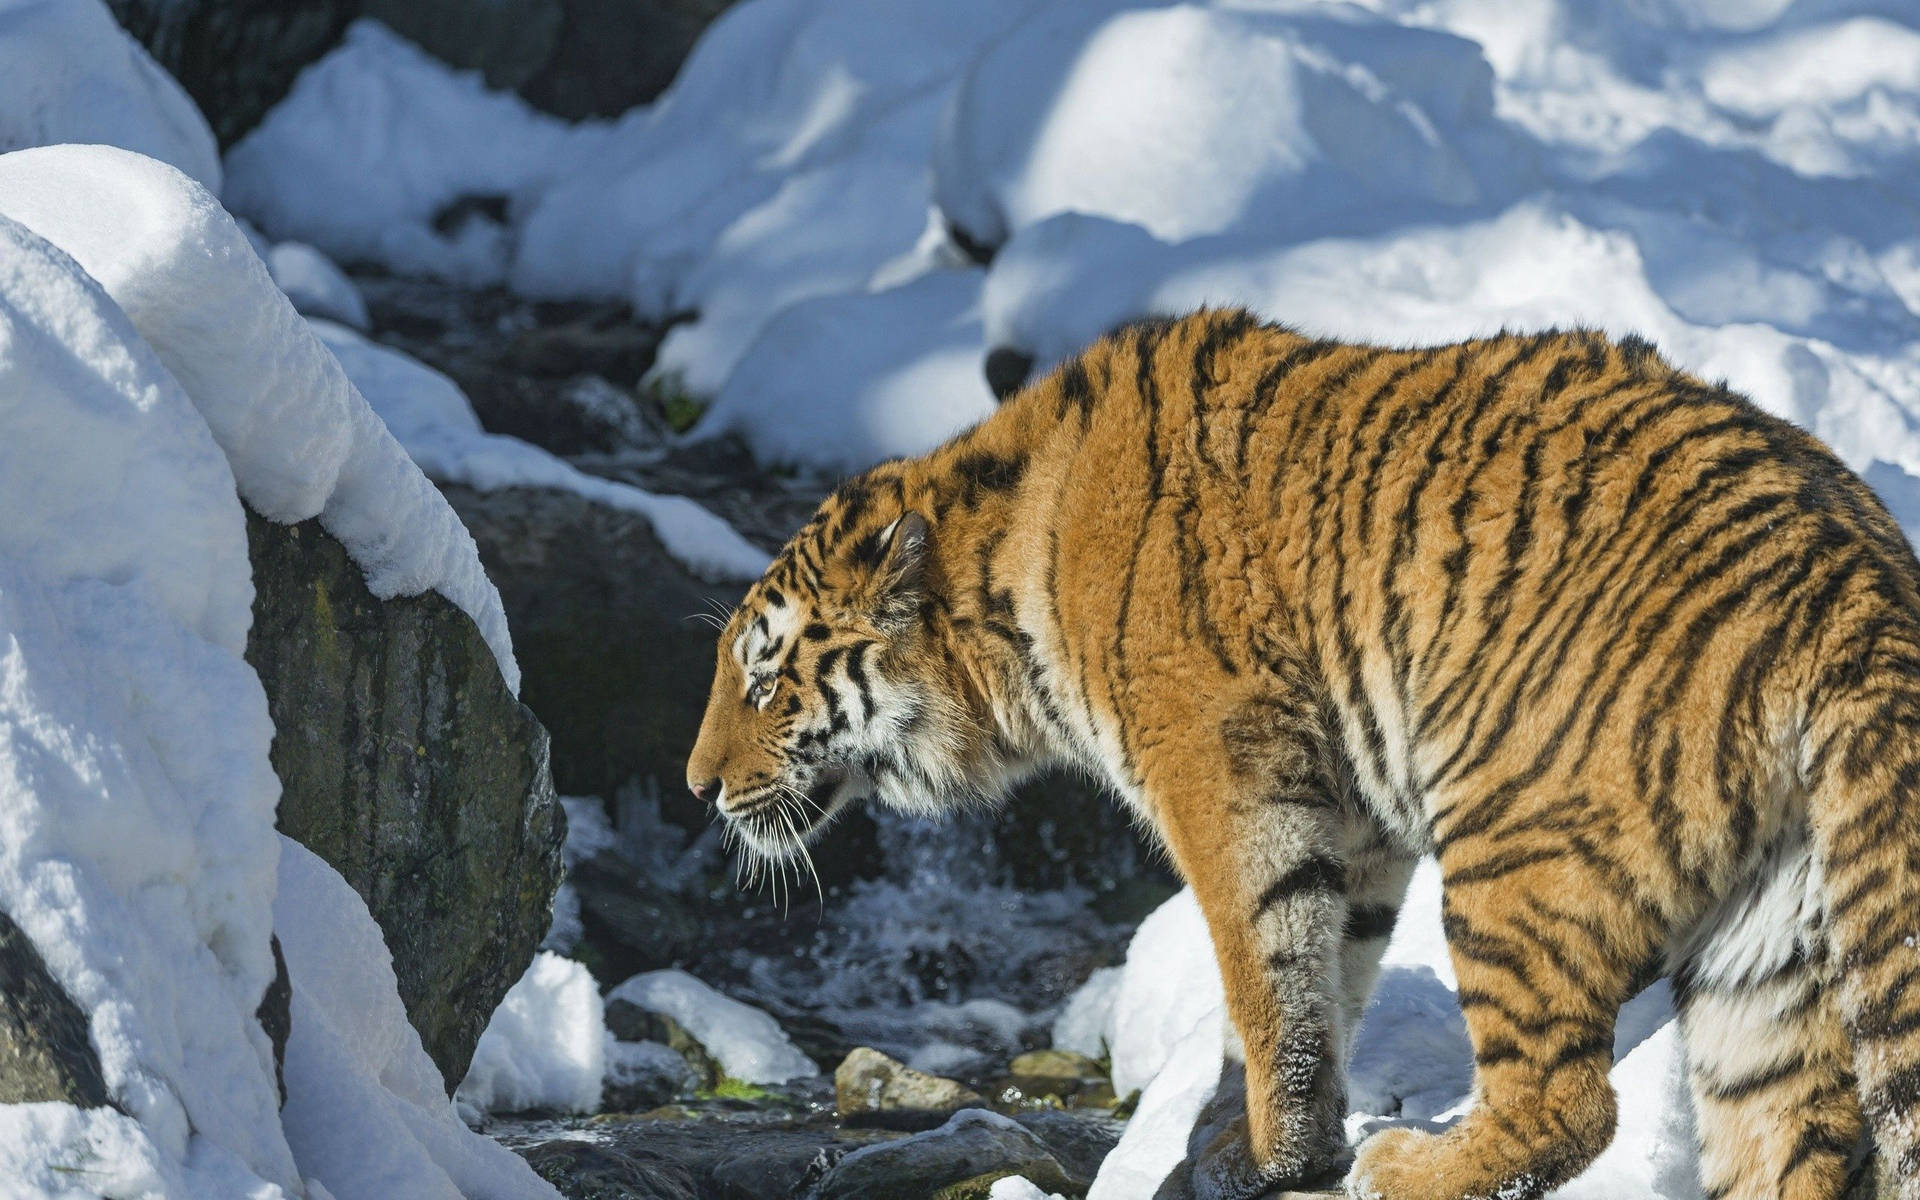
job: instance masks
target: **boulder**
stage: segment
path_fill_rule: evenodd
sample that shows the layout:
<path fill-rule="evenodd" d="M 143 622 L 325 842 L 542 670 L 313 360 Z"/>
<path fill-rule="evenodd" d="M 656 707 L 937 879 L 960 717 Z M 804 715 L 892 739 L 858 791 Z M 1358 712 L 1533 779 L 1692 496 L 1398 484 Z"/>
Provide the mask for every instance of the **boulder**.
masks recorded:
<path fill-rule="evenodd" d="M 846 1056 L 834 1074 L 836 1108 L 841 1118 L 887 1126 L 887 1118 L 897 1115 L 912 1117 L 928 1114 L 949 1114 L 961 1109 L 984 1106 L 984 1097 L 956 1082 L 912 1068 L 870 1047 L 858 1047 Z"/>
<path fill-rule="evenodd" d="M 702 1200 L 693 1178 L 684 1166 L 665 1157 L 639 1148 L 620 1148 L 579 1140 L 552 1140 L 522 1151 L 533 1170 L 570 1200 Z"/>
<path fill-rule="evenodd" d="M 50 975 L 36 947 L 6 914 L 0 911 L 0 1103 L 65 1102 L 81 1107 L 101 1107 L 111 1102 L 90 1038 L 86 1015 Z"/>
<path fill-rule="evenodd" d="M 506 688 L 492 653 L 469 618 L 437 593 L 380 601 L 368 591 L 357 565 L 317 521 L 281 526 L 248 513 L 256 596 L 247 657 L 263 682 L 276 731 L 270 757 L 283 786 L 279 827 L 329 862 L 365 900 L 392 953 L 400 995 L 426 1049 L 450 1085 L 463 1079 L 477 1041 L 496 1005 L 529 964 L 550 922 L 552 897 L 560 878 L 565 819 L 551 789 L 546 732 Z"/>

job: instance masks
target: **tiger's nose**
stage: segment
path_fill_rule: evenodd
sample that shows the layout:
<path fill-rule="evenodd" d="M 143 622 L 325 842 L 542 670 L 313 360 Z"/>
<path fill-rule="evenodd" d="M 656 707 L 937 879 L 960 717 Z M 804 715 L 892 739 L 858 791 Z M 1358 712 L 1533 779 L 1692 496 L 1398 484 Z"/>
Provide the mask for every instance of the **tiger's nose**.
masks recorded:
<path fill-rule="evenodd" d="M 712 804 L 716 799 L 722 787 L 722 782 L 717 779 L 696 783 L 690 783 L 690 789 L 695 798 L 703 803 Z"/>

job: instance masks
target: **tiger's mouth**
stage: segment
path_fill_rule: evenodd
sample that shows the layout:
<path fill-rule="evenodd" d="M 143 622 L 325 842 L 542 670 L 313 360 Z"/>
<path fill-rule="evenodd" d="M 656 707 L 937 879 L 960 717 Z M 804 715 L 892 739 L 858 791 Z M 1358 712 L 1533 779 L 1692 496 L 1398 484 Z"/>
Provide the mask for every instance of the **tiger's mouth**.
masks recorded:
<path fill-rule="evenodd" d="M 767 859 L 787 859 L 803 852 L 807 844 L 824 829 L 847 803 L 844 786 L 852 775 L 845 767 L 825 767 L 816 774 L 812 783 L 803 789 L 790 785 L 774 785 L 726 813 L 725 818 L 754 852 Z"/>

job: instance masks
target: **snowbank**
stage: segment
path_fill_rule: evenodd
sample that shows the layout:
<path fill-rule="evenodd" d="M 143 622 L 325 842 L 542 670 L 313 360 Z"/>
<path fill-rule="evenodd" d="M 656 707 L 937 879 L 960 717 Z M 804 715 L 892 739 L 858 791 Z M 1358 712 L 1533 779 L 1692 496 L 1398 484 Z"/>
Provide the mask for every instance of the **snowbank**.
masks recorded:
<path fill-rule="evenodd" d="M 668 337 L 657 371 L 718 402 L 695 433 L 742 432 L 763 458 L 844 470 L 928 447 L 986 411 L 981 366 L 1002 345 L 1049 364 L 1119 321 L 1155 312 L 1234 302 L 1318 333 L 1409 342 L 1573 321 L 1652 336 L 1682 366 L 1729 382 L 1830 439 L 1855 468 L 1890 463 L 1884 486 L 1910 492 L 1920 450 L 1920 22 L 1852 7 L 1671 3 L 1624 8 L 1556 0 L 1370 0 L 1363 5 L 1127 0 L 1007 0 L 964 6 L 877 0 L 756 0 L 717 21 L 665 97 L 613 124 L 525 134 L 526 114 L 368 28 L 358 31 L 230 160 L 233 196 L 281 236 L 310 230 L 280 217 L 305 194 L 327 215 L 323 249 L 350 254 L 392 223 L 391 178 L 429 177 L 441 202 L 459 192 L 511 192 L 504 222 L 485 225 L 515 287 L 539 294 L 626 295 L 643 314 L 697 313 Z M 376 115 L 403 126 L 390 155 L 359 134 Z M 379 108 L 336 80 L 434 101 Z M 499 145 L 459 158 L 479 128 L 499 128 Z M 370 174 L 382 180 L 370 201 L 352 194 Z M 536 164 L 502 176 L 501 158 Z"/>
<path fill-rule="evenodd" d="M 455 1100 L 477 1113 L 540 1111 L 588 1113 L 598 1110 L 606 1070 L 604 1009 L 597 985 L 584 965 L 549 952 L 541 952 L 495 1010 L 477 1046 L 467 1075 L 456 1091 Z"/>
<path fill-rule="evenodd" d="M 384 598 L 436 590 L 471 617 L 492 649 L 509 688 L 518 691 L 519 676 L 498 595 L 482 569 L 472 539 L 439 492 L 425 479 L 272 280 L 241 231 L 210 194 L 171 167 L 116 148 L 57 146 L 0 155 L 0 211 L 61 247 L 105 288 L 188 395 L 231 465 L 241 496 L 266 518 L 288 523 L 317 516 L 360 566 L 374 595 Z"/>
<path fill-rule="evenodd" d="M 765 570 L 770 557 L 746 541 L 723 519 L 686 497 L 658 495 L 627 484 L 588 475 L 543 449 L 509 436 L 486 433 L 456 383 L 406 355 L 371 342 L 343 326 L 316 320 L 312 327 L 350 379 L 420 469 L 437 481 L 462 484 L 484 491 L 510 487 L 550 488 L 570 491 L 607 506 L 637 513 L 647 518 L 665 549 L 694 573 L 710 579 L 754 579 Z"/>
<path fill-rule="evenodd" d="M 269 247 L 260 253 L 275 283 L 303 315 L 332 320 L 364 332 L 370 327 L 370 317 L 364 300 L 357 286 L 328 258 L 312 247 L 300 242 L 287 241 Z"/>
<path fill-rule="evenodd" d="M 1223 991 L 1203 918 L 1190 891 L 1184 890 L 1147 918 L 1134 937 L 1118 981 L 1098 975 L 1068 1002 L 1067 1012 L 1108 1012 L 1098 1038 L 1111 1052 L 1116 1093 L 1143 1088 L 1138 1108 L 1094 1183 L 1088 1200 L 1131 1200 L 1155 1193 L 1170 1171 L 1186 1159 L 1190 1132 L 1219 1085 L 1229 1032 Z M 1428 860 L 1416 872 L 1355 1045 L 1350 1070 L 1349 1138 L 1356 1140 L 1393 1123 L 1447 1124 L 1465 1114 L 1472 1082 L 1472 1051 L 1460 1013 L 1440 918 L 1441 883 L 1437 865 Z M 1698 1187 L 1684 1062 L 1664 983 L 1630 1002 L 1620 1020 L 1612 1082 L 1620 1097 L 1622 1120 L 1613 1144 L 1581 1177 L 1553 1194 L 1566 1200 L 1604 1200 L 1629 1194 L 1664 1200 L 1697 1200 Z"/>
<path fill-rule="evenodd" d="M 773 1019 L 763 1011 L 730 998 L 681 970 L 658 970 L 630 978 L 608 993 L 606 1001 L 625 1000 L 647 1011 L 665 1014 L 681 1024 L 720 1064 L 727 1076 L 749 1083 L 774 1084 L 820 1074 L 819 1067 L 795 1047 Z"/>
<path fill-rule="evenodd" d="M 9 0 L 0 6 L 0 152 L 58 143 L 95 143 L 115 145 L 170 163 L 217 194 L 223 181 L 218 149 L 211 130 L 187 94 L 118 24 L 102 0 Z"/>
<path fill-rule="evenodd" d="M 272 284 L 245 239 L 204 190 L 173 168 L 115 148 L 59 147 L 0 156 L 0 536 L 0 906 L 32 940 L 54 978 L 82 1009 L 116 1112 L 49 1104 L 0 1107 L 0 1178 L 51 1195 L 74 1195 L 76 1166 L 100 1196 L 329 1196 L 336 1200 L 383 1200 L 388 1196 L 554 1197 L 518 1158 L 461 1127 L 402 1008 L 380 934 L 357 896 L 328 866 L 277 836 L 267 700 L 243 656 L 253 597 L 241 496 L 280 520 L 322 513 L 379 588 L 437 586 L 496 627 L 503 671 L 512 671 L 497 603 L 459 526 Z M 275 973 L 269 935 L 279 933 L 293 990 L 282 1107 L 270 1044 L 254 1013 Z"/>

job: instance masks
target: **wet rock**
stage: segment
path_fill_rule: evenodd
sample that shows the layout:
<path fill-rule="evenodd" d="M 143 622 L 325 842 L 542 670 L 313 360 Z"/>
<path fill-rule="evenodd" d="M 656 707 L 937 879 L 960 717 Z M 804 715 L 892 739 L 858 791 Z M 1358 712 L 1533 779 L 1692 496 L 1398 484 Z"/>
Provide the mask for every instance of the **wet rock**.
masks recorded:
<path fill-rule="evenodd" d="M 911 1200 L 934 1196 L 955 1183 L 978 1186 L 1009 1175 L 1023 1175 L 1046 1191 L 1084 1191 L 1085 1183 L 1071 1179 L 1039 1138 L 1012 1119 L 980 1108 L 961 1111 L 938 1129 L 856 1151 L 842 1159 L 820 1182 L 818 1200 Z"/>
<path fill-rule="evenodd" d="M 547 1142 L 521 1152 L 534 1170 L 569 1200 L 706 1200 L 687 1168 L 662 1154 L 632 1147 L 616 1148 L 591 1141 L 564 1140 Z"/>
<path fill-rule="evenodd" d="M 111 1103 L 90 1038 L 86 1015 L 53 979 L 35 945 L 5 913 L 0 913 L 0 1103 L 64 1102 L 83 1107 L 100 1107 Z"/>
<path fill-rule="evenodd" d="M 544 68 L 558 42 L 563 16 L 561 0 L 362 0 L 364 14 L 384 23 L 446 63 L 462 70 L 478 71 L 492 90 L 518 90 Z"/>
<path fill-rule="evenodd" d="M 669 1162 L 685 1172 L 700 1200 L 773 1200 L 804 1196 L 846 1153 L 897 1135 L 863 1131 L 844 1131 L 813 1119 L 789 1120 L 751 1113 L 716 1117 L 687 1112 L 670 1119 L 649 1116 L 638 1119 L 602 1118 L 594 1121 L 595 1142 L 613 1152 Z M 544 1150 L 551 1142 L 521 1147 L 510 1133 L 503 1139 L 540 1168 L 535 1156 L 570 1159 L 576 1152 Z M 542 1170 L 566 1195 L 574 1196 L 564 1183 Z"/>
<path fill-rule="evenodd" d="M 283 786 L 278 825 L 326 860 L 359 892 L 385 935 L 409 1017 L 446 1080 L 459 1081 L 494 1007 L 526 968 L 546 931 L 560 874 L 564 816 L 552 793 L 545 730 L 505 687 L 492 653 L 469 618 L 437 593 L 380 601 L 368 591 L 358 567 L 315 520 L 285 527 L 249 514 L 249 544 L 257 593 L 246 658 L 262 679 L 276 731 L 270 758 Z"/>
<path fill-rule="evenodd" d="M 1043 1049 L 1026 1052 L 1015 1057 L 1009 1065 L 1013 1076 L 1037 1079 L 1077 1080 L 1104 1077 L 1105 1073 L 1096 1060 L 1075 1051 L 1058 1049 Z"/>
<path fill-rule="evenodd" d="M 603 1089 L 602 1110 L 606 1112 L 641 1112 L 655 1109 L 697 1088 L 712 1086 L 699 1080 L 688 1059 L 680 1052 L 660 1041 L 643 1040 L 631 1041 L 616 1040 L 608 1046 L 606 1078 Z"/>
<path fill-rule="evenodd" d="M 1124 1123 L 1103 1113 L 1071 1112 L 1052 1109 L 1035 1109 L 1014 1113 L 1012 1118 L 1039 1138 L 1072 1179 L 1090 1184 L 1107 1155 L 1112 1151 L 1125 1127 Z"/>
<path fill-rule="evenodd" d="M 858 1047 L 846 1056 L 834 1074 L 836 1109 L 844 1119 L 894 1127 L 903 1127 L 888 1118 L 905 1117 L 915 1124 L 931 1115 L 945 1116 L 961 1109 L 984 1106 L 985 1098 L 955 1081 L 919 1071 L 869 1047 Z"/>
<path fill-rule="evenodd" d="M 1000 1097 L 1003 1103 L 1018 1103 L 1035 1099 L 1078 1107 L 1113 1107 L 1116 1098 L 1106 1072 L 1096 1061 L 1082 1054 L 1065 1050 L 1044 1049 L 1023 1053 L 1013 1059 Z"/>

